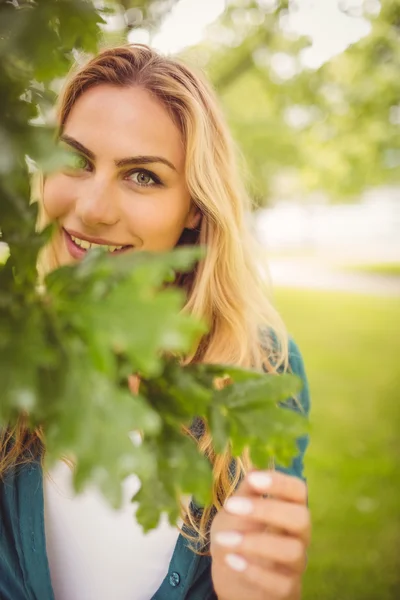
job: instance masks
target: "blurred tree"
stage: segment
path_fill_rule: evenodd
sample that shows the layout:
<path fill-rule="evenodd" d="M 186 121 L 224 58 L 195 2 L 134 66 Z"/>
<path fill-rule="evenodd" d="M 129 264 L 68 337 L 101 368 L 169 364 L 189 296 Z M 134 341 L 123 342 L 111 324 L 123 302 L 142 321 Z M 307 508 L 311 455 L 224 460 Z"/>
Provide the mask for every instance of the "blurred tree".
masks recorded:
<path fill-rule="evenodd" d="M 364 0 L 364 14 L 371 20 L 371 33 L 322 66 L 312 77 L 315 94 L 309 94 L 309 102 L 313 101 L 319 113 L 313 124 L 304 129 L 298 140 L 302 145 L 303 163 L 301 177 L 304 187 L 311 189 L 323 188 L 336 198 L 357 196 L 365 187 L 400 183 L 400 0 L 382 0 L 379 15 L 369 13 L 380 3 Z M 342 3 L 344 10 L 350 10 L 350 5 Z"/>
<path fill-rule="evenodd" d="M 182 56 L 206 69 L 222 99 L 231 127 L 246 159 L 251 176 L 250 187 L 255 199 L 264 205 L 275 193 L 292 195 L 323 191 L 333 200 L 352 199 L 369 186 L 400 181 L 400 69 L 399 0 L 382 0 L 381 9 L 378 0 L 365 0 L 357 12 L 349 3 L 341 2 L 340 7 L 353 17 L 362 15 L 371 21 L 371 33 L 316 70 L 304 69 L 300 54 L 311 43 L 307 38 L 293 33 L 288 26 L 289 14 L 299 8 L 297 2 L 284 0 L 229 0 L 227 10 L 218 21 L 209 28 L 207 38 L 201 45 L 182 51 Z"/>
<path fill-rule="evenodd" d="M 164 18 L 180 0 L 106 0 L 105 5 L 109 12 L 108 19 L 106 16 L 106 23 L 103 27 L 102 42 L 103 45 L 111 45 L 121 43 L 126 43 L 129 33 L 133 30 L 145 30 L 149 35 L 149 39 L 160 27 Z"/>

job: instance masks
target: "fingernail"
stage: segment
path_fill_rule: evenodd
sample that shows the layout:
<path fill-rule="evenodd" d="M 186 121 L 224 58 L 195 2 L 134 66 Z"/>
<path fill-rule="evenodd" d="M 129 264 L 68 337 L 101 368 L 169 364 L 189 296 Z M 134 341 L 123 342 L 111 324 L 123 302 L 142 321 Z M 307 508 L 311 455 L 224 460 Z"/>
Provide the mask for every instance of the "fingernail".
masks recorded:
<path fill-rule="evenodd" d="M 250 514 L 253 510 L 253 505 L 252 501 L 246 498 L 242 497 L 231 497 L 225 502 L 224 507 L 228 512 L 239 515 L 246 515 Z"/>
<path fill-rule="evenodd" d="M 253 471 L 248 476 L 248 480 L 251 486 L 255 488 L 258 491 L 266 491 L 271 487 L 272 483 L 272 479 L 270 475 L 264 472 L 260 471 Z"/>
<path fill-rule="evenodd" d="M 222 546 L 229 547 L 233 547 L 239 545 L 243 539 L 243 535 L 237 532 L 218 532 L 215 537 L 215 541 Z"/>
<path fill-rule="evenodd" d="M 225 561 L 228 565 L 231 568 L 236 571 L 237 571 L 241 572 L 245 570 L 247 566 L 247 561 L 240 556 L 233 554 L 227 554 L 225 557 Z"/>

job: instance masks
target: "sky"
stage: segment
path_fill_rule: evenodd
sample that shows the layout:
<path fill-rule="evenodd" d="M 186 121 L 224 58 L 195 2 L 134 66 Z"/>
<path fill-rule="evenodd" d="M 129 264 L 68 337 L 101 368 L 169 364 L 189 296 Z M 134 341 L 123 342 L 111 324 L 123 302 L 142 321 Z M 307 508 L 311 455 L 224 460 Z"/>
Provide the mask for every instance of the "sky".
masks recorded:
<path fill-rule="evenodd" d="M 298 7 L 297 11 L 291 15 L 285 26 L 299 34 L 310 35 L 313 46 L 303 52 L 302 59 L 304 66 L 311 68 L 316 68 L 335 55 L 340 53 L 350 45 L 369 33 L 370 25 L 368 21 L 362 18 L 349 17 L 341 12 L 338 8 L 338 0 L 295 0 Z M 223 12 L 225 5 L 225 0 L 180 0 L 165 20 L 159 32 L 151 41 L 152 46 L 165 53 L 172 53 L 177 52 L 187 46 L 198 43 L 204 36 L 205 28 L 210 24 Z M 149 42 L 145 32 L 138 31 L 132 41 Z M 366 0 L 372 12 L 379 11 L 379 0 Z M 362 4 L 364 0 L 346 0 L 356 11 Z M 258 0 L 269 6 L 275 4 L 276 0 Z"/>

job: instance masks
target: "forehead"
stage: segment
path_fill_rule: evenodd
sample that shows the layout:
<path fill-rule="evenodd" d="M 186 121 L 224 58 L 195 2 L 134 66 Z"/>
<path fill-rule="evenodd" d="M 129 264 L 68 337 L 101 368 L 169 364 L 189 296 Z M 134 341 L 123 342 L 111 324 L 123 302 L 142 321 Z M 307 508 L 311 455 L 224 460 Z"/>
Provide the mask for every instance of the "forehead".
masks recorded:
<path fill-rule="evenodd" d="M 101 84 L 84 92 L 73 105 L 63 132 L 76 139 L 99 157 L 114 159 L 137 155 L 161 155 L 170 160 L 178 168 L 184 165 L 184 150 L 181 132 L 163 104 L 148 91 L 140 87 L 119 87 L 107 84 Z"/>

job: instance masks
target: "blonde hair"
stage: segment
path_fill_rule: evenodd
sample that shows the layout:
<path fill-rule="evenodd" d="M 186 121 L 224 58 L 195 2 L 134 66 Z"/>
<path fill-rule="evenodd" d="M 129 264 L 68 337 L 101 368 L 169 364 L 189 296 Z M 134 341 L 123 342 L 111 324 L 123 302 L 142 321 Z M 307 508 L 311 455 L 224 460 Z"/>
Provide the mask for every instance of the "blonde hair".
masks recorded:
<path fill-rule="evenodd" d="M 197 231 L 183 234 L 182 240 L 189 235 L 189 243 L 206 245 L 207 255 L 193 273 L 179 275 L 176 282 L 186 290 L 185 311 L 206 321 L 210 332 L 204 336 L 191 356 L 185 357 L 184 363 L 196 362 L 229 364 L 255 368 L 272 373 L 288 368 L 288 339 L 284 324 L 270 299 L 270 290 L 258 263 L 261 254 L 250 232 L 247 220 L 251 210 L 251 203 L 238 174 L 235 148 L 212 88 L 202 75 L 175 59 L 163 57 L 147 46 L 133 44 L 105 49 L 86 63 L 73 69 L 59 98 L 58 113 L 59 130 L 62 130 L 77 99 L 89 88 L 104 83 L 119 87 L 130 86 L 142 87 L 160 100 L 180 129 L 186 151 L 186 180 L 193 201 L 201 211 L 202 219 Z M 248 450 L 234 460 L 229 449 L 222 455 L 215 454 L 207 423 L 202 422 L 198 433 L 182 425 L 183 432 L 197 440 L 199 449 L 211 462 L 213 470 L 212 505 L 204 507 L 200 515 L 182 509 L 183 522 L 195 531 L 195 538 L 181 530 L 188 539 L 199 542 L 204 550 L 194 549 L 198 554 L 210 554 L 207 546 L 212 517 L 222 506 L 226 498 L 233 493 L 242 477 L 252 467 Z M 28 433 L 23 417 L 20 423 L 0 441 L 0 475 L 8 466 L 17 464 L 27 450 L 44 439 L 40 429 Z M 41 254 L 38 269 L 42 275 L 57 266 L 51 241 Z M 6 455 L 4 449 L 12 437 L 15 443 Z M 47 220 L 42 205 L 41 226 Z M 38 178 L 39 187 L 44 183 Z"/>

